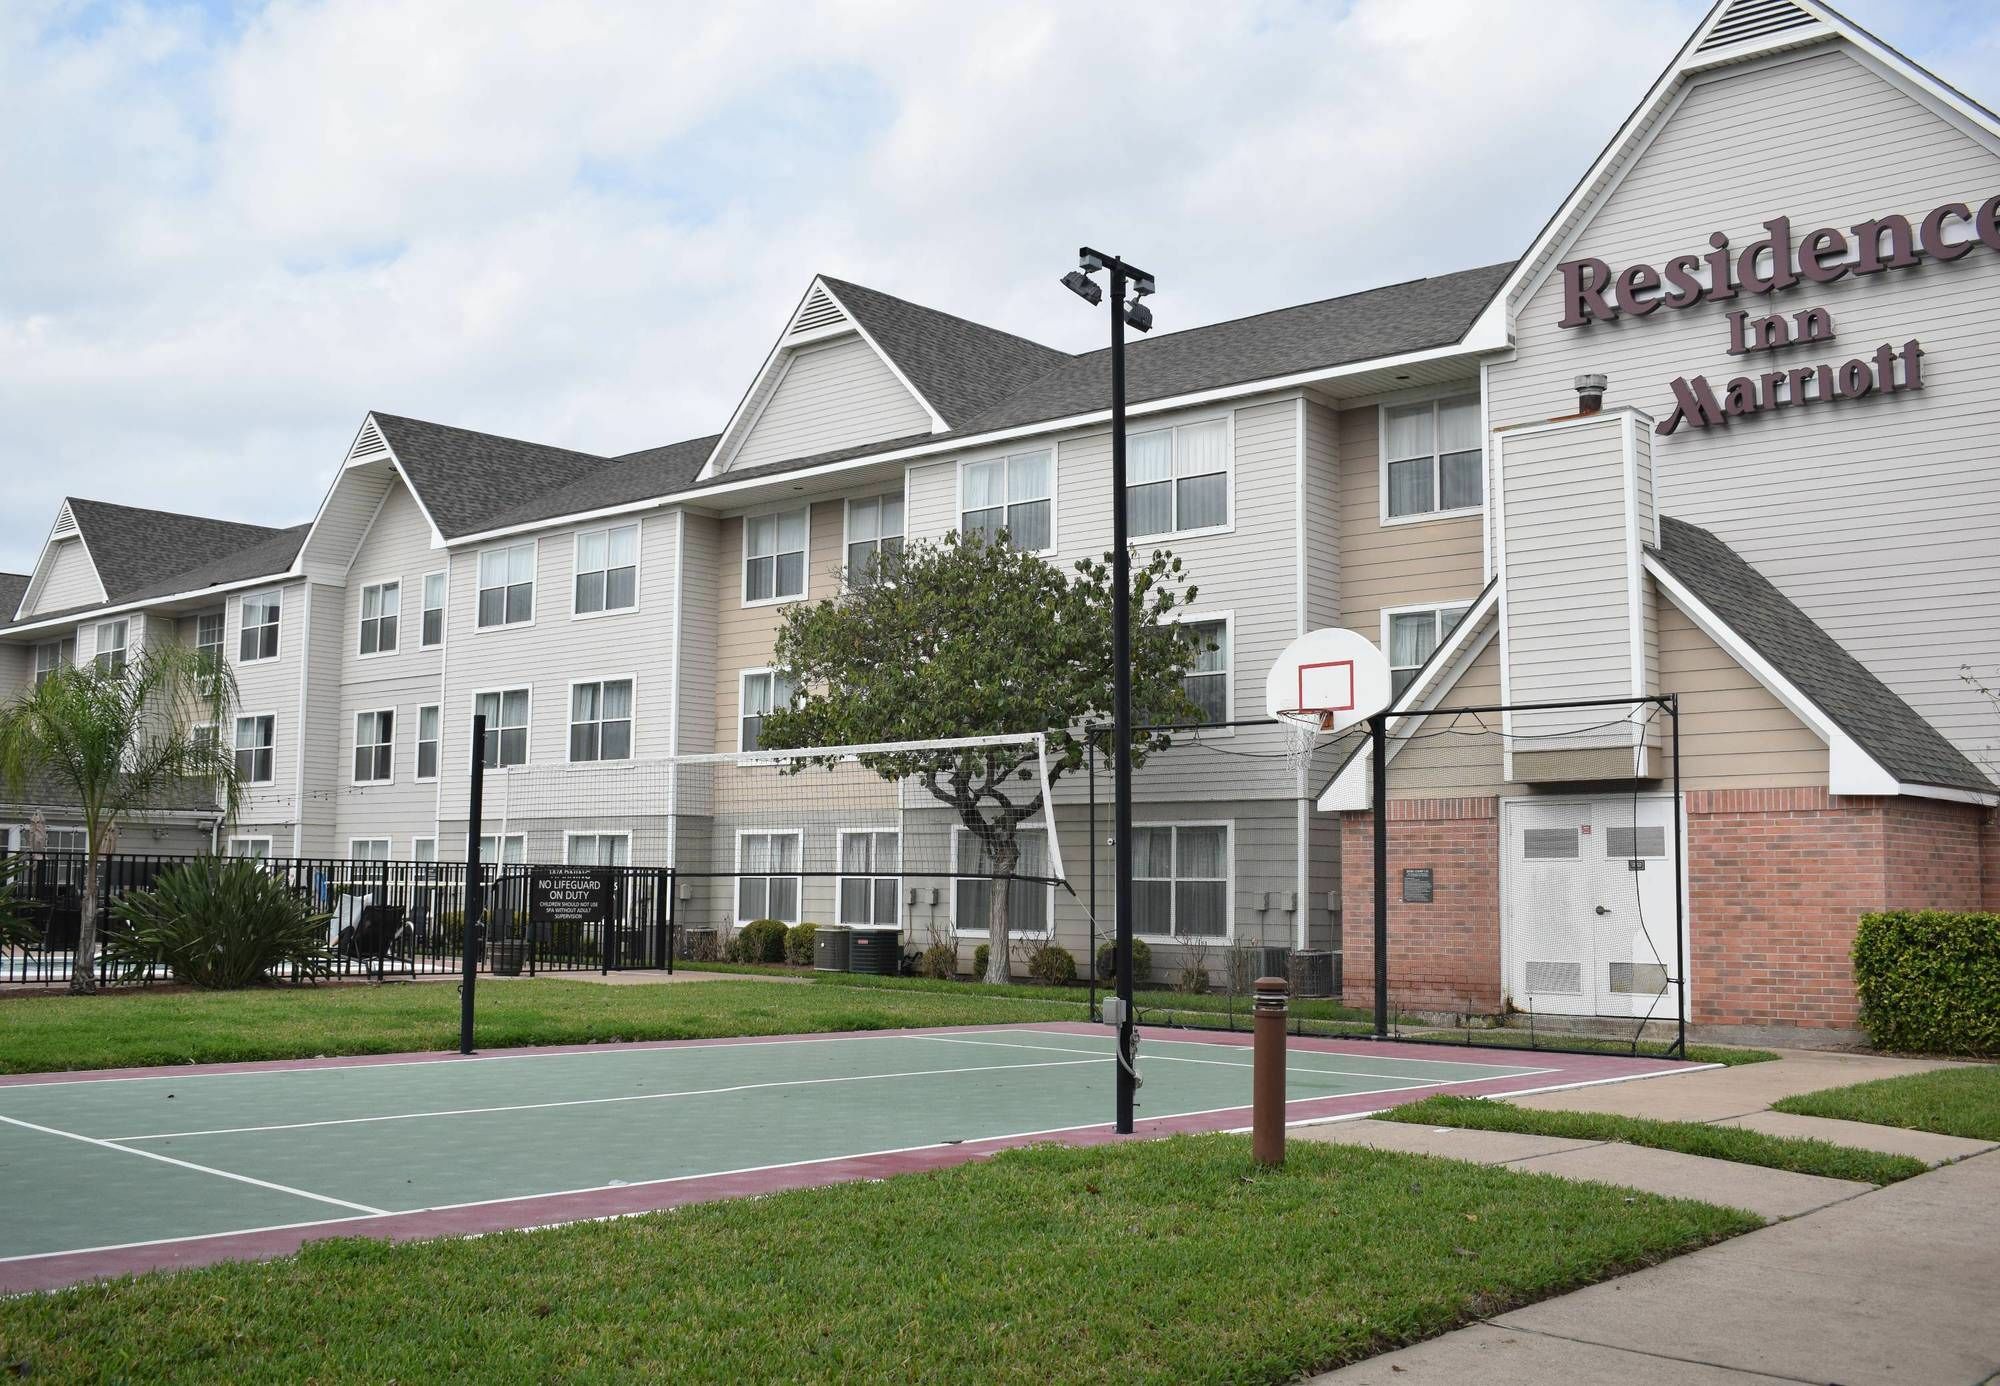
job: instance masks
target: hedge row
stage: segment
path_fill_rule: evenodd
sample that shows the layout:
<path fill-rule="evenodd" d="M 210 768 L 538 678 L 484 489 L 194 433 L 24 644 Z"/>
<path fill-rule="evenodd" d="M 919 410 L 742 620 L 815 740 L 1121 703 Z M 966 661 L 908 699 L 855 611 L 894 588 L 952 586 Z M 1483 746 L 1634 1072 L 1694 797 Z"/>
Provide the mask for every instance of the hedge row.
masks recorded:
<path fill-rule="evenodd" d="M 1863 916 L 1853 947 L 1855 981 L 1861 1004 L 1861 1022 L 1874 1046 L 1883 1050 L 2000 1058 L 2000 913 L 1924 910 L 1875 912 Z"/>

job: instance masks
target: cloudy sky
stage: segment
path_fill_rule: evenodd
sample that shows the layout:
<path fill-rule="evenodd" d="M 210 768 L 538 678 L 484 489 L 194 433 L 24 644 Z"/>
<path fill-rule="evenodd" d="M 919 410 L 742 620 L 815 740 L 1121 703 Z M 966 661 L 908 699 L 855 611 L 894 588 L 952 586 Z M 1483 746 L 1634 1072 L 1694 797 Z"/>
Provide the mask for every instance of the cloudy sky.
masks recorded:
<path fill-rule="evenodd" d="M 281 524 L 308 519 L 364 412 L 371 407 L 598 452 L 626 451 L 714 431 L 731 409 L 811 274 L 821 269 L 1073 350 L 1096 345 L 1101 323 L 1054 284 L 1082 241 L 1117 249 L 1159 274 L 1162 331 L 1517 255 L 1704 11 L 1705 0 L 1361 0 L 1346 4 L 1074 1 L 661 4 L 656 0 L 166 0 L 114 3 L 0 0 L 0 570 L 27 570 L 63 493 Z M 1999 98 L 2000 8 L 1985 0 L 1845 0 L 1852 17 L 1989 103 Z"/>

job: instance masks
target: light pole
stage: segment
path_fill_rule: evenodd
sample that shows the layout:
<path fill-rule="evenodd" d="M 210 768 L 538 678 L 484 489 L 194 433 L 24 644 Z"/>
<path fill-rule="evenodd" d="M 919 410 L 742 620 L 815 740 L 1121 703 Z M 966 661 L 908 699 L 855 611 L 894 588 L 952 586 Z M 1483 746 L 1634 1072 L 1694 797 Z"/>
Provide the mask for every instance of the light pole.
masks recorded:
<path fill-rule="evenodd" d="M 1109 270 L 1111 335 L 1111 402 L 1113 515 L 1112 600 L 1115 929 L 1114 959 L 1117 1003 L 1116 1132 L 1129 1135 L 1134 1128 L 1136 1026 L 1133 1018 L 1132 897 L 1131 686 L 1128 523 L 1126 499 L 1126 421 L 1124 329 L 1128 323 L 1139 331 L 1150 331 L 1153 315 L 1141 300 L 1157 290 L 1154 277 L 1116 257 L 1085 247 L 1079 251 L 1080 268 L 1063 276 L 1063 284 L 1095 307 L 1105 296 L 1090 274 Z"/>

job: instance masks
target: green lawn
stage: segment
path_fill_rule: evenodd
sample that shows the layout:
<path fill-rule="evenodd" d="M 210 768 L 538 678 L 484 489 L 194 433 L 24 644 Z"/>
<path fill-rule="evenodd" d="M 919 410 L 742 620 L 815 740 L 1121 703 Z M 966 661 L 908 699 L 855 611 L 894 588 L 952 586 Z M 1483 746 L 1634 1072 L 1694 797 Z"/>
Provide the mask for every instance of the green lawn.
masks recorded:
<path fill-rule="evenodd" d="M 2000 1066 L 1985 1065 L 1932 1071 L 1814 1092 L 1784 1099 L 1774 1104 L 1774 1110 L 1794 1114 L 1866 1122 L 1967 1138 L 2000 1141 Z"/>
<path fill-rule="evenodd" d="M 459 989 L 448 982 L 262 989 L 236 992 L 111 992 L 89 998 L 35 995 L 0 998 L 0 1073 L 456 1049 L 458 1032 Z M 480 981 L 476 1038 L 481 1048 L 1074 1019 L 1076 1008 L 1043 1001 L 734 981 L 618 986 L 540 978 L 530 981 Z"/>
<path fill-rule="evenodd" d="M 1208 1136 L 1089 1149 L 1038 1146 L 955 1169 L 541 1231 L 390 1246 L 353 1240 L 319 1244 L 284 1262 L 189 1271 L 0 1302 L 0 1362 L 30 1380 L 604 1380 L 1283 1382 L 1732 1236 L 1757 1225 L 1741 1212 L 1441 1160 L 1295 1141 L 1282 1172 L 1253 1167 L 1244 1138 Z"/>
<path fill-rule="evenodd" d="M 1384 1111 L 1379 1119 L 1426 1125 L 1504 1131 L 1592 1141 L 1614 1141 L 1783 1170 L 1876 1184 L 1892 1183 L 1925 1172 L 1926 1164 L 1911 1158 L 1855 1149 L 1817 1140 L 1779 1137 L 1741 1128 L 1694 1122 L 1664 1121 L 1597 1113 L 1531 1109 L 1497 1101 L 1443 1095 Z"/>

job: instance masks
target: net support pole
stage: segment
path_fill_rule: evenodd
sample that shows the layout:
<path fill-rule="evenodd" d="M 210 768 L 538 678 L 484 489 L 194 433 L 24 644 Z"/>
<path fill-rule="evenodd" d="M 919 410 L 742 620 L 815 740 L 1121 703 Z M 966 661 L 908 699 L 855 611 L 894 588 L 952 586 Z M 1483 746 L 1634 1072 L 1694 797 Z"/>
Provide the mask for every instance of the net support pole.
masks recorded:
<path fill-rule="evenodd" d="M 1133 1056 L 1137 1034 L 1133 1016 L 1133 869 L 1131 733 L 1130 564 L 1126 492 L 1127 466 L 1124 337 L 1124 299 L 1127 287 L 1126 266 L 1115 257 L 1110 261 L 1109 296 L 1111 324 L 1111 407 L 1113 548 L 1112 559 L 1112 625 L 1114 774 L 1114 853 L 1116 932 L 1116 984 L 1121 1013 L 1117 1043 L 1121 1059 L 1116 1068 L 1115 1130 L 1120 1134 L 1133 1133 L 1136 1089 Z"/>
<path fill-rule="evenodd" d="M 483 893 L 481 877 L 480 842 L 483 813 L 485 716 L 476 714 L 473 719 L 470 756 L 465 899 L 462 932 L 462 968 L 460 1034 L 460 1053 L 470 1055 L 474 1050 L 474 1034 L 477 939 L 483 907 Z"/>
<path fill-rule="evenodd" d="M 1688 1004 L 1686 992 L 1689 959 L 1685 941 L 1685 917 L 1684 896 L 1686 877 L 1682 825 L 1683 799 L 1679 697 L 1677 692 L 1668 695 L 1667 707 L 1672 734 L 1672 759 L 1673 793 L 1670 807 L 1675 868 L 1674 891 L 1676 997 L 1677 1001 L 1677 1032 L 1675 1051 L 1680 1058 L 1687 1058 L 1687 1022 Z"/>
<path fill-rule="evenodd" d="M 1097 1017 L 1097 979 L 1096 970 L 1098 902 L 1097 869 L 1097 796 L 1096 755 L 1097 725 L 1092 722 L 1085 725 L 1088 790 L 1087 827 L 1087 860 L 1089 875 L 1088 898 L 1088 948 L 1087 957 L 1089 990 L 1088 1017 L 1094 1021 Z"/>
<path fill-rule="evenodd" d="M 1371 802 L 1374 832 L 1372 845 L 1373 861 L 1374 1031 L 1377 1038 L 1387 1038 L 1389 1017 L 1388 914 L 1388 808 L 1386 712 L 1377 712 L 1368 718 L 1371 767 Z"/>

